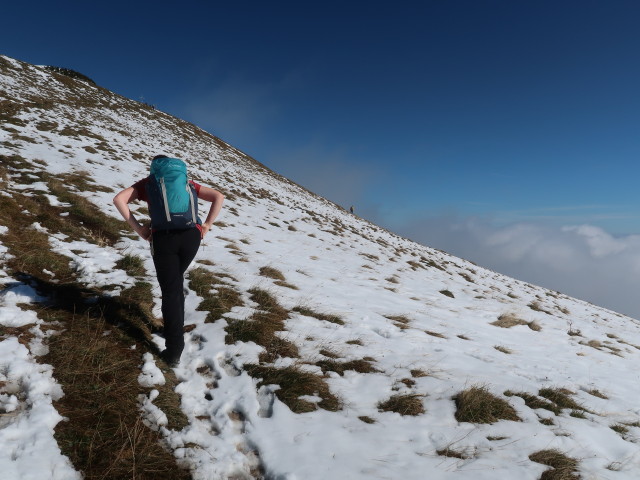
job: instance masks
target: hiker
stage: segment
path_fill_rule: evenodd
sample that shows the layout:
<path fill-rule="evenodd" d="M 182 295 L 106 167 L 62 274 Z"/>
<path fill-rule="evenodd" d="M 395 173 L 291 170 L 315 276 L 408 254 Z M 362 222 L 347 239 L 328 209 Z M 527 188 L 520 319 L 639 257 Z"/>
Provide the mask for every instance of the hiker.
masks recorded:
<path fill-rule="evenodd" d="M 353 214 L 354 214 L 354 207 L 352 206 L 350 206 L 350 213 Z"/>
<path fill-rule="evenodd" d="M 197 252 L 201 241 L 210 230 L 221 209 L 224 198 L 223 194 L 211 188 L 187 180 L 184 161 L 157 154 L 152 161 L 150 175 L 118 193 L 113 199 L 113 203 L 125 220 L 141 238 L 151 242 L 151 251 L 162 296 L 162 310 L 166 348 L 159 356 L 170 366 L 175 368 L 178 364 L 184 345 L 183 331 L 184 321 L 184 295 L 183 286 L 184 274 Z M 151 218 L 151 225 L 141 225 L 130 210 L 128 204 L 137 200 L 147 201 Z M 171 188 L 175 189 L 175 195 L 187 195 L 188 215 L 171 213 L 169 222 L 169 212 L 168 203 L 176 201 Z M 201 199 L 212 203 L 205 222 L 201 222 L 197 215 L 197 199 L 193 198 L 194 194 Z M 174 183 L 165 180 L 173 178 L 170 170 L 160 170 L 164 168 L 182 168 Z M 175 185 L 182 181 L 180 189 Z M 165 193 L 164 197 L 159 196 L 161 191 Z"/>

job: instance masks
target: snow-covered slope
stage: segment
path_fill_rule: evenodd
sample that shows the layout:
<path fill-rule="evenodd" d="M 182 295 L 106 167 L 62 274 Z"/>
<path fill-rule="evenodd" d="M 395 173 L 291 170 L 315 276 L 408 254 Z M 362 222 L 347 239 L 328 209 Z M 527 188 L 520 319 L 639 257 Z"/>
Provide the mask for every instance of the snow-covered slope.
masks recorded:
<path fill-rule="evenodd" d="M 141 400 L 141 414 L 164 434 L 176 457 L 190 467 L 194 478 L 353 479 L 538 479 L 548 467 L 528 458 L 536 452 L 555 449 L 578 461 L 577 471 L 583 479 L 640 479 L 640 409 L 639 405 L 640 324 L 637 320 L 492 272 L 442 252 L 411 242 L 369 223 L 277 175 L 220 140 L 190 124 L 100 88 L 5 57 L 0 57 L 0 155 L 16 155 L 54 175 L 82 171 L 107 189 L 79 192 L 107 214 L 119 217 L 111 202 L 114 192 L 147 175 L 149 157 L 162 152 L 187 160 L 197 180 L 228 195 L 218 224 L 205 240 L 192 267 L 211 271 L 241 297 L 241 303 L 216 322 L 205 321 L 208 312 L 198 310 L 203 299 L 190 289 L 187 299 L 187 346 L 177 373 L 183 409 L 191 424 L 180 431 L 165 428 L 151 389 Z M 45 332 L 36 343 L 21 345 L 7 332 L 0 339 L 0 465 L 15 478 L 33 478 L 32 469 L 61 472 L 54 478 L 73 478 L 71 463 L 56 450 L 52 432 L 59 418 L 50 403 L 62 394 L 48 368 L 36 362 L 46 346 Z M 146 242 L 126 236 L 124 223 L 122 240 L 114 246 L 102 246 L 49 232 L 51 247 L 67 256 L 85 285 L 130 285 L 134 280 L 114 265 L 125 254 L 144 257 L 148 280 L 159 294 Z M 258 358 L 265 348 L 253 342 L 230 341 L 229 326 L 254 321 L 260 307 L 255 291 L 268 291 L 285 311 L 284 329 L 275 334 L 298 350 L 294 357 Z M 261 367 L 312 373 L 329 388 L 303 397 L 303 413 L 294 413 L 278 396 L 279 386 L 261 381 Z M 461 393 L 483 390 L 510 404 L 518 418 L 484 423 L 460 420 Z M 31 324 L 37 329 L 42 321 L 22 307 L 16 296 L 38 303 L 39 297 L 3 270 L 0 325 Z M 147 386 L 163 380 L 152 355 L 140 351 L 141 383 Z M 16 184 L 10 177 L 0 184 L 1 193 L 42 191 L 47 185 Z M 418 401 L 417 411 L 399 413 L 383 408 L 390 398 Z M 37 392 L 17 392 L 8 387 L 25 384 L 26 375 L 44 386 Z M 565 408 L 548 393 L 561 392 L 579 406 Z M 30 462 L 28 444 L 45 453 L 41 465 Z M 0 224 L 0 259 L 4 234 L 13 226 Z M 61 202 L 50 190 L 52 205 Z"/>

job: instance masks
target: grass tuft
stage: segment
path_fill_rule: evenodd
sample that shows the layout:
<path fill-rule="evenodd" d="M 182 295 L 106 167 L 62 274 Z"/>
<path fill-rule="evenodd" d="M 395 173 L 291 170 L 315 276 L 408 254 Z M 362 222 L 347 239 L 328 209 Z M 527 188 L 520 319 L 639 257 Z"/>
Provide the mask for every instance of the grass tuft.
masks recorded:
<path fill-rule="evenodd" d="M 350 370 L 360 373 L 372 373 L 379 372 L 372 365 L 370 360 L 360 359 L 346 362 L 339 362 L 335 360 L 321 360 L 315 363 L 315 365 L 320 367 L 323 373 L 330 371 L 336 372 L 341 376 L 343 376 L 345 371 Z"/>
<path fill-rule="evenodd" d="M 275 285 L 287 288 L 294 290 L 299 290 L 299 288 L 297 286 L 284 281 L 277 280 L 273 282 Z"/>
<path fill-rule="evenodd" d="M 282 282 L 286 281 L 284 274 L 275 268 L 268 266 L 263 266 L 265 267 L 261 267 L 259 271 L 260 275 L 276 280 L 282 281 Z"/>
<path fill-rule="evenodd" d="M 443 449 L 436 450 L 437 455 L 448 457 L 461 459 L 465 459 L 469 458 L 469 456 L 463 452 L 455 450 L 449 447 L 447 447 Z"/>
<path fill-rule="evenodd" d="M 359 419 L 365 423 L 370 424 L 372 424 L 376 422 L 375 420 L 368 416 L 359 416 L 358 419 Z"/>
<path fill-rule="evenodd" d="M 254 288 L 248 291 L 251 294 L 250 299 L 258 304 L 259 309 L 266 312 L 273 313 L 274 315 L 283 316 L 283 321 L 288 316 L 288 312 L 282 307 L 278 303 L 274 296 L 268 291 L 258 288 Z"/>
<path fill-rule="evenodd" d="M 547 310 L 544 309 L 539 301 L 536 301 L 538 300 L 530 302 L 527 306 L 530 308 L 535 311 L 541 312 L 549 315 L 553 314 Z"/>
<path fill-rule="evenodd" d="M 512 314 L 503 314 L 495 321 L 490 324 L 496 326 L 503 328 L 509 328 L 520 325 L 526 325 L 532 330 L 536 331 L 540 331 L 541 327 L 534 321 L 528 322 L 519 318 Z"/>
<path fill-rule="evenodd" d="M 134 277 L 143 276 L 146 274 L 146 270 L 144 266 L 144 260 L 140 257 L 135 255 L 125 254 L 121 259 L 116 262 L 115 266 L 120 269 L 124 270 L 128 275 Z"/>
<path fill-rule="evenodd" d="M 388 411 L 398 413 L 404 416 L 408 415 L 415 416 L 425 413 L 422 400 L 425 395 L 417 394 L 403 394 L 399 395 L 393 395 L 386 401 L 378 403 L 378 407 L 379 411 L 386 412 Z"/>
<path fill-rule="evenodd" d="M 284 357 L 295 358 L 299 357 L 299 352 L 296 345 L 288 341 L 277 336 L 276 332 L 285 330 L 283 326 L 279 321 L 271 319 L 267 315 L 257 314 L 250 319 L 246 320 L 230 320 L 229 324 L 226 328 L 227 334 L 224 341 L 228 344 L 233 344 L 239 341 L 244 342 L 253 342 L 264 347 L 265 351 L 259 357 L 261 362 L 273 362 L 279 357 Z"/>
<path fill-rule="evenodd" d="M 499 346 L 494 346 L 495 349 L 503 353 L 508 354 L 512 354 L 513 352 L 512 350 L 506 347 L 497 345 Z"/>
<path fill-rule="evenodd" d="M 591 389 L 586 392 L 593 396 L 595 396 L 602 399 L 606 399 L 610 398 L 603 393 L 596 389 Z"/>
<path fill-rule="evenodd" d="M 239 292 L 221 278 L 221 276 L 214 273 L 203 267 L 196 267 L 188 272 L 189 287 L 196 292 L 196 294 L 204 299 L 197 308 L 198 311 L 204 311 L 208 312 L 204 322 L 208 323 L 212 323 L 223 317 L 223 315 L 229 312 L 235 307 L 243 306 L 244 303 Z M 224 286 L 215 286 L 220 284 Z"/>
<path fill-rule="evenodd" d="M 300 314 L 318 319 L 319 320 L 326 321 L 340 325 L 344 325 L 344 321 L 337 315 L 322 313 L 317 312 L 307 307 L 303 306 L 298 306 L 294 308 L 293 307 L 293 311 Z"/>
<path fill-rule="evenodd" d="M 319 407 L 329 411 L 338 411 L 341 407 L 340 401 L 332 394 L 323 378 L 312 373 L 304 371 L 298 367 L 292 366 L 281 368 L 263 365 L 247 364 L 244 368 L 252 377 L 260 379 L 258 386 L 267 385 L 277 385 L 281 387 L 275 391 L 276 396 L 295 413 L 304 413 L 314 411 Z M 317 396 L 322 398 L 317 404 L 308 400 L 299 398 L 303 396 Z"/>
<path fill-rule="evenodd" d="M 393 321 L 395 325 L 396 326 L 402 330 L 407 329 L 409 328 L 409 324 L 411 320 L 405 315 L 386 315 L 385 318 L 386 318 Z"/>
<path fill-rule="evenodd" d="M 460 422 L 479 423 L 493 423 L 500 420 L 521 421 L 515 410 L 507 401 L 496 396 L 491 393 L 486 386 L 474 386 L 457 394 L 454 399 L 457 409 L 454 417 Z"/>
<path fill-rule="evenodd" d="M 561 410 L 556 404 L 547 400 L 541 398 L 535 395 L 530 394 L 525 392 L 515 392 L 507 391 L 503 393 L 507 396 L 517 396 L 521 398 L 525 401 L 525 405 L 532 409 L 545 409 L 550 411 L 557 415 L 560 414 Z"/>
<path fill-rule="evenodd" d="M 539 451 L 529 455 L 529 459 L 535 462 L 552 467 L 551 469 L 544 472 L 539 480 L 577 480 L 580 478 L 577 474 L 578 461 L 569 457 L 562 452 L 556 449 L 549 449 Z"/>
<path fill-rule="evenodd" d="M 447 338 L 444 334 L 432 331 L 428 331 L 428 330 L 424 332 L 427 334 L 435 337 L 442 338 L 446 339 Z"/>
<path fill-rule="evenodd" d="M 614 424 L 609 427 L 613 430 L 621 435 L 625 435 L 628 433 L 629 429 L 626 425 L 620 424 Z"/>
<path fill-rule="evenodd" d="M 265 351 L 259 357 L 261 362 L 273 362 L 279 357 L 298 358 L 299 354 L 297 346 L 293 343 L 279 337 L 276 332 L 284 331 L 284 323 L 290 313 L 278 304 L 277 300 L 266 290 L 255 288 L 250 290 L 252 300 L 258 304 L 258 309 L 249 319 L 241 320 L 230 320 L 226 330 L 227 334 L 224 341 L 228 344 L 233 344 L 239 341 L 246 342 L 253 342 L 264 347 Z"/>
<path fill-rule="evenodd" d="M 572 392 L 566 389 L 558 388 L 544 388 L 539 390 L 539 395 L 551 401 L 561 409 L 566 409 L 587 411 L 584 407 L 580 405 L 571 398 Z"/>

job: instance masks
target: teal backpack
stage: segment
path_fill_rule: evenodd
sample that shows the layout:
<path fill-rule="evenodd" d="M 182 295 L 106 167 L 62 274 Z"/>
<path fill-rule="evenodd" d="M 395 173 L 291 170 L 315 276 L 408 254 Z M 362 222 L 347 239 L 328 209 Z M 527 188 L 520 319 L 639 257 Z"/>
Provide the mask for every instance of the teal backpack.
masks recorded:
<path fill-rule="evenodd" d="M 153 159 L 146 187 L 151 219 L 151 226 L 153 230 L 170 230 L 191 228 L 201 223 L 198 214 L 197 194 L 194 185 L 188 181 L 186 164 L 181 160 L 176 158 L 160 157 Z"/>

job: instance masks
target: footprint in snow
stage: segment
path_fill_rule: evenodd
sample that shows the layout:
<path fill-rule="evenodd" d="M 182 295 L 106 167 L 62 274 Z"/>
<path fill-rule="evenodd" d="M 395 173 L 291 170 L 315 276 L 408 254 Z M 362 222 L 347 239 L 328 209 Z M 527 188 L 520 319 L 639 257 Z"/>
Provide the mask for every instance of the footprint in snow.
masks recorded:
<path fill-rule="evenodd" d="M 218 382 L 222 376 L 215 365 L 215 361 L 212 359 L 205 359 L 205 363 L 201 366 L 196 369 L 197 373 L 201 375 L 206 381 L 206 386 L 208 390 L 210 390 L 205 393 L 205 397 L 208 401 L 213 400 L 213 396 L 211 390 L 218 388 Z"/>
<path fill-rule="evenodd" d="M 207 338 L 202 335 L 189 332 L 188 342 L 191 348 L 195 347 L 196 352 L 197 351 L 201 350 L 205 347 L 204 346 L 203 344 L 207 342 Z"/>
<path fill-rule="evenodd" d="M 229 354 L 225 354 L 221 353 L 217 357 L 218 362 L 228 376 L 235 377 L 239 376 L 241 373 L 241 369 L 234 363 L 232 358 Z"/>
<path fill-rule="evenodd" d="M 257 393 L 257 398 L 259 406 L 258 415 L 262 418 L 270 418 L 273 414 L 273 408 L 275 397 L 274 390 L 269 386 L 264 385 L 260 387 Z"/>

